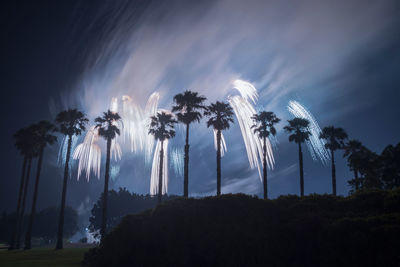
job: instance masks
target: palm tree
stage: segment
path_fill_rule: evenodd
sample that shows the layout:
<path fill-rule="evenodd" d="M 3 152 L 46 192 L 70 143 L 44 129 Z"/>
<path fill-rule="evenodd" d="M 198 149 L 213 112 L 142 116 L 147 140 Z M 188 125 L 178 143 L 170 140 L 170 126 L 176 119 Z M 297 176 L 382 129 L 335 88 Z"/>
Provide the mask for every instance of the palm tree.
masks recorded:
<path fill-rule="evenodd" d="M 37 196 L 38 192 L 39 181 L 43 156 L 44 149 L 47 144 L 52 145 L 57 141 L 57 137 L 51 134 L 55 129 L 54 125 L 48 121 L 40 121 L 39 123 L 33 126 L 34 131 L 34 135 L 33 137 L 35 142 L 35 146 L 37 147 L 39 154 L 34 192 L 32 203 L 32 206 L 30 218 L 26 235 L 25 241 L 25 245 L 24 249 L 31 249 L 31 236 L 36 207 Z"/>
<path fill-rule="evenodd" d="M 252 128 L 254 128 L 254 133 L 258 133 L 259 137 L 263 140 L 263 183 L 264 195 L 264 199 L 268 199 L 267 175 L 267 170 L 266 153 L 267 155 L 266 142 L 267 138 L 271 135 L 276 136 L 276 130 L 274 125 L 280 121 L 273 112 L 262 111 L 257 114 L 253 114 L 252 118 L 254 122 Z"/>
<path fill-rule="evenodd" d="M 26 177 L 24 183 L 23 195 L 22 202 L 21 211 L 19 215 L 17 215 L 19 218 L 17 225 L 17 227 L 16 248 L 19 249 L 20 247 L 21 235 L 23 226 L 23 222 L 25 211 L 25 207 L 28 189 L 30 174 L 32 159 L 36 157 L 38 153 L 37 148 L 35 145 L 34 136 L 34 126 L 32 125 L 26 128 L 26 134 L 24 137 L 24 141 L 26 146 L 26 150 L 25 152 L 28 156 L 28 164 Z"/>
<path fill-rule="evenodd" d="M 230 123 L 234 123 L 233 116 L 234 115 L 233 110 L 228 103 L 222 102 L 217 101 L 217 102 L 210 104 L 205 110 L 204 114 L 209 118 L 207 122 L 207 127 L 212 126 L 215 131 L 217 131 L 217 158 L 216 156 L 217 162 L 217 196 L 221 195 L 221 132 L 224 130 L 229 129 Z"/>
<path fill-rule="evenodd" d="M 101 230 L 100 228 L 101 239 L 103 240 L 105 236 L 106 232 L 107 214 L 107 202 L 110 166 L 111 150 L 111 145 L 112 141 L 116 136 L 117 134 L 120 135 L 120 131 L 117 124 L 121 119 L 118 113 L 114 113 L 109 110 L 106 112 L 104 112 L 102 117 L 97 117 L 95 120 L 99 135 L 106 139 L 107 143 L 106 167 L 105 176 L 104 190 L 103 195 L 102 219 Z"/>
<path fill-rule="evenodd" d="M 358 175 L 362 162 L 361 164 L 362 159 L 363 161 L 365 148 L 360 141 L 356 140 L 349 140 L 344 146 L 344 152 L 343 157 L 347 157 L 348 165 L 353 172 L 354 174 L 354 183 L 356 191 L 359 189 L 359 179 Z"/>
<path fill-rule="evenodd" d="M 69 109 L 59 113 L 56 118 L 56 122 L 58 125 L 58 131 L 63 134 L 68 138 L 68 144 L 65 164 L 63 186 L 61 204 L 59 220 L 57 239 L 56 249 L 63 249 L 63 234 L 64 218 L 64 214 L 66 198 L 66 194 L 68 177 L 69 167 L 69 161 L 71 152 L 72 142 L 72 137 L 75 135 L 80 135 L 86 129 L 85 127 L 88 121 L 84 114 L 76 109 Z"/>
<path fill-rule="evenodd" d="M 340 149 L 344 148 L 344 140 L 347 139 L 347 133 L 341 128 L 336 128 L 333 126 L 329 126 L 324 128 L 320 134 L 319 138 L 325 140 L 325 148 L 329 149 L 331 153 L 332 176 L 332 178 L 333 195 L 336 196 L 336 172 L 335 168 L 334 151 Z"/>
<path fill-rule="evenodd" d="M 153 135 L 155 138 L 161 142 L 160 157 L 159 175 L 158 198 L 158 203 L 161 203 L 162 193 L 162 185 L 163 187 L 162 181 L 163 165 L 164 149 L 163 145 L 165 140 L 173 138 L 175 135 L 174 125 L 178 122 L 174 119 L 172 114 L 168 114 L 165 112 L 158 112 L 156 116 L 152 116 L 148 133 Z"/>
<path fill-rule="evenodd" d="M 307 119 L 299 118 L 295 118 L 291 120 L 288 120 L 289 125 L 285 126 L 284 128 L 286 132 L 290 134 L 289 137 L 289 141 L 298 144 L 299 154 L 300 176 L 300 195 L 304 197 L 304 180 L 303 163 L 303 159 L 302 148 L 301 144 L 308 140 L 311 134 L 311 133 L 308 129 L 309 123 L 310 123 Z"/>
<path fill-rule="evenodd" d="M 26 195 L 24 192 L 24 184 L 27 183 L 25 180 L 26 173 L 29 180 L 30 167 L 31 163 L 30 151 L 32 147 L 31 141 L 32 137 L 28 128 L 22 128 L 15 133 L 14 136 L 15 141 L 15 145 L 21 154 L 24 158 L 23 163 L 22 172 L 19 189 L 17 206 L 16 215 L 16 221 L 13 232 L 9 248 L 9 250 L 13 250 L 15 248 L 19 248 L 20 227 L 19 227 L 21 207 L 23 196 L 24 195 L 24 199 L 26 199 Z M 16 247 L 16 241 L 18 235 L 18 243 Z M 26 170 L 28 166 L 28 171 Z"/>
<path fill-rule="evenodd" d="M 202 115 L 201 110 L 205 109 L 203 103 L 206 99 L 205 97 L 199 96 L 197 92 L 186 91 L 182 94 L 178 94 L 174 96 L 174 101 L 176 105 L 171 110 L 176 113 L 179 122 L 185 124 L 186 128 L 186 135 L 184 151 L 185 151 L 184 160 L 184 197 L 188 197 L 188 191 L 189 153 L 189 125 L 195 121 L 200 122 Z"/>

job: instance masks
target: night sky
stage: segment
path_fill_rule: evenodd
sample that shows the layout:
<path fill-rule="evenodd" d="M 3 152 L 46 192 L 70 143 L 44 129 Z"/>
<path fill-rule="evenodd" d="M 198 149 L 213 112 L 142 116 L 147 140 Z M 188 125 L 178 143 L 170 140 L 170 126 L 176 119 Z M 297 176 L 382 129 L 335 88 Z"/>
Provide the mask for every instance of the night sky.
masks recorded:
<path fill-rule="evenodd" d="M 240 79 L 251 82 L 257 89 L 260 96 L 255 109 L 274 111 L 282 120 L 278 125 L 277 143 L 274 152 L 276 164 L 274 170 L 269 170 L 269 195 L 274 198 L 282 194 L 299 194 L 297 146 L 289 142 L 283 127 L 291 116 L 287 109 L 288 100 L 298 100 L 313 114 L 321 127 L 332 125 L 344 128 L 350 137 L 361 140 L 368 148 L 379 153 L 388 145 L 400 143 L 400 32 L 400 5 L 398 1 L 189 1 L 116 1 L 12 1 L 2 5 L 0 18 L 2 27 L 1 56 L 1 142 L 0 211 L 15 211 L 22 162 L 22 158 L 14 146 L 13 133 L 20 128 L 43 119 L 52 120 L 58 112 L 69 107 L 75 107 L 85 112 L 91 121 L 109 108 L 111 98 L 128 94 L 142 108 L 153 91 L 160 92 L 160 108 L 171 109 L 173 95 L 188 89 L 199 92 L 211 101 L 226 100 L 227 96 L 236 94 L 231 85 L 233 80 Z M 241 133 L 237 121 L 225 134 L 228 150 L 222 160 L 222 192 L 262 195 L 262 186 L 256 169 L 250 169 Z M 212 134 L 203 121 L 191 128 L 191 143 L 189 191 L 192 196 L 215 195 L 216 181 L 215 153 Z M 123 147 L 122 160 L 118 163 L 119 171 L 110 186 L 114 188 L 125 187 L 133 192 L 144 194 L 149 192 L 151 164 L 146 164 L 142 153 L 131 153 Z M 61 198 L 63 167 L 56 161 L 60 143 L 46 149 L 38 200 L 38 209 L 59 205 Z M 84 218 L 102 191 L 104 180 L 104 152 L 100 180 L 92 175 L 88 182 L 83 176 L 78 182 L 75 163 L 68 186 L 67 203 L 77 209 Z M 319 161 L 313 161 L 309 153 L 304 150 L 305 193 L 331 193 L 331 165 L 324 165 Z M 346 181 L 352 176 L 340 151 L 336 153 L 338 194 L 347 195 L 349 190 Z M 183 177 L 175 171 L 170 160 L 169 173 L 169 194 L 183 194 Z M 183 151 L 184 140 L 183 127 L 177 126 L 177 135 L 170 143 L 170 150 Z M 102 139 L 99 143 L 104 149 L 105 143 Z M 32 198 L 28 194 L 28 206 Z"/>

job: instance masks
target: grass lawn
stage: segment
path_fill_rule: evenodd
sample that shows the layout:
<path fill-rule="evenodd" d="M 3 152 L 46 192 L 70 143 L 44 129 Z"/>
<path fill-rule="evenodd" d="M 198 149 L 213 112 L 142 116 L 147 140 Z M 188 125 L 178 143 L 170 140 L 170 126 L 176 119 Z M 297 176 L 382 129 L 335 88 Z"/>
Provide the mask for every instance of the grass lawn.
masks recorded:
<path fill-rule="evenodd" d="M 57 251 L 53 248 L 37 248 L 26 251 L 21 250 L 9 251 L 5 249 L 0 250 L 0 266 L 3 267 L 18 267 L 22 266 L 37 267 L 41 266 L 64 267 L 73 267 L 82 266 L 83 255 L 90 248 L 66 248 Z"/>

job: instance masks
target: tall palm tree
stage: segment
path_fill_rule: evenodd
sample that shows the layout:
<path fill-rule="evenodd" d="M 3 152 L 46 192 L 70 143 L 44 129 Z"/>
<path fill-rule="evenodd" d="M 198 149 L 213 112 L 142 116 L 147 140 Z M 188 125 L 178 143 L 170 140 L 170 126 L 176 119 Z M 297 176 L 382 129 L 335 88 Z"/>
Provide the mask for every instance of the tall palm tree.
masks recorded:
<path fill-rule="evenodd" d="M 217 132 L 217 158 L 216 156 L 217 162 L 217 196 L 221 195 L 221 133 L 222 131 L 230 128 L 230 123 L 234 123 L 233 116 L 234 115 L 233 110 L 229 104 L 225 102 L 221 102 L 217 101 L 217 102 L 210 104 L 205 110 L 204 114 L 209 118 L 207 122 L 207 127 L 212 126 Z"/>
<path fill-rule="evenodd" d="M 16 238 L 20 236 L 19 229 L 20 214 L 21 210 L 22 198 L 24 191 L 25 176 L 27 172 L 27 164 L 30 164 L 30 158 L 29 151 L 31 148 L 31 139 L 32 137 L 29 132 L 28 128 L 23 128 L 19 130 L 14 134 L 15 144 L 16 148 L 19 150 L 24 159 L 23 161 L 22 172 L 19 189 L 17 206 L 16 215 L 16 221 L 12 235 L 10 243 L 9 250 L 13 250 L 16 246 Z M 19 240 L 18 244 L 17 248 L 19 248 Z M 30 172 L 30 165 L 29 170 Z"/>
<path fill-rule="evenodd" d="M 52 145 L 57 141 L 57 137 L 51 134 L 55 131 L 55 126 L 48 121 L 44 120 L 33 126 L 34 131 L 33 136 L 35 142 L 35 146 L 37 147 L 39 155 L 37 169 L 36 178 L 32 203 L 31 213 L 25 240 L 25 245 L 24 249 L 31 249 L 31 236 L 33 224 L 36 208 L 36 204 L 38 192 L 39 181 L 43 156 L 44 149 L 47 144 Z"/>
<path fill-rule="evenodd" d="M 69 163 L 71 151 L 72 143 L 72 139 L 74 135 L 81 135 L 83 131 L 85 131 L 85 127 L 88 121 L 84 114 L 76 109 L 68 109 L 68 110 L 60 112 L 57 116 L 55 121 L 58 125 L 58 131 L 63 134 L 68 138 L 68 142 L 66 158 L 64 173 L 63 186 L 61 204 L 59 220 L 57 239 L 56 249 L 63 249 L 63 237 L 64 215 L 66 198 L 66 194 L 69 168 Z"/>
<path fill-rule="evenodd" d="M 343 148 L 345 139 L 347 139 L 347 133 L 341 128 L 336 128 L 333 126 L 329 126 L 324 128 L 320 134 L 319 138 L 325 140 L 325 148 L 329 149 L 331 153 L 332 176 L 332 181 L 333 195 L 336 196 L 336 171 L 335 166 L 334 151 Z"/>
<path fill-rule="evenodd" d="M 349 140 L 344 146 L 344 152 L 343 157 L 347 157 L 348 165 L 353 172 L 354 174 L 354 183 L 356 192 L 359 188 L 360 183 L 358 175 L 362 163 L 360 162 L 363 160 L 364 156 L 364 152 L 366 149 L 359 140 Z"/>
<path fill-rule="evenodd" d="M 117 136 L 115 135 L 120 135 L 120 131 L 118 127 L 118 123 L 121 119 L 118 113 L 114 113 L 109 110 L 106 112 L 104 112 L 102 117 L 98 117 L 95 119 L 96 125 L 98 129 L 99 136 L 102 136 L 107 142 L 106 166 L 105 177 L 104 190 L 103 195 L 102 218 L 102 222 L 100 232 L 102 241 L 104 238 L 106 233 L 107 213 L 108 188 L 109 180 L 110 169 L 111 147 L 112 140 Z"/>
<path fill-rule="evenodd" d="M 203 103 L 206 99 L 205 97 L 201 96 L 196 92 L 186 91 L 182 94 L 178 94 L 174 96 L 175 107 L 174 105 L 171 111 L 176 112 L 176 114 L 179 122 L 185 124 L 186 128 L 186 135 L 184 151 L 185 151 L 184 160 L 184 197 L 188 197 L 189 163 L 189 128 L 190 124 L 196 121 L 199 122 L 202 117 L 201 111 L 205 109 Z"/>
<path fill-rule="evenodd" d="M 278 123 L 281 120 L 272 112 L 262 111 L 252 116 L 254 123 L 251 128 L 254 128 L 254 133 L 258 133 L 259 137 L 263 140 L 263 183 L 264 195 L 264 199 L 268 199 L 267 173 L 267 169 L 266 154 L 267 154 L 266 143 L 267 138 L 271 135 L 276 136 L 276 130 L 274 125 Z"/>
<path fill-rule="evenodd" d="M 174 127 L 177 122 L 173 117 L 173 115 L 165 112 L 158 112 L 156 115 L 151 117 L 151 120 L 148 133 L 154 135 L 155 139 L 161 141 L 160 158 L 159 174 L 158 197 L 158 203 L 161 203 L 162 197 L 162 188 L 163 184 L 162 183 L 163 163 L 164 153 L 164 149 L 163 145 L 165 140 L 173 138 L 175 136 L 175 132 Z"/>
<path fill-rule="evenodd" d="M 19 218 L 17 225 L 17 227 L 16 248 L 19 249 L 20 247 L 21 235 L 23 226 L 23 222 L 25 211 L 25 207 L 28 189 L 30 174 L 32 159 L 36 157 L 37 157 L 38 153 L 37 148 L 35 145 L 34 136 L 34 127 L 35 126 L 31 125 L 30 126 L 26 128 L 26 134 L 24 137 L 24 141 L 26 145 L 26 150 L 25 152 L 28 156 L 28 163 L 26 177 L 24 182 L 23 197 L 22 196 L 21 210 L 19 215 L 17 215 Z"/>
<path fill-rule="evenodd" d="M 311 133 L 308 129 L 308 127 L 310 123 L 307 119 L 299 118 L 295 118 L 291 120 L 288 120 L 289 125 L 285 126 L 284 128 L 286 132 L 290 134 L 289 137 L 289 141 L 298 144 L 299 154 L 300 176 L 300 195 L 304 197 L 304 180 L 303 163 L 303 159 L 302 148 L 301 144 L 308 140 L 311 134 Z"/>

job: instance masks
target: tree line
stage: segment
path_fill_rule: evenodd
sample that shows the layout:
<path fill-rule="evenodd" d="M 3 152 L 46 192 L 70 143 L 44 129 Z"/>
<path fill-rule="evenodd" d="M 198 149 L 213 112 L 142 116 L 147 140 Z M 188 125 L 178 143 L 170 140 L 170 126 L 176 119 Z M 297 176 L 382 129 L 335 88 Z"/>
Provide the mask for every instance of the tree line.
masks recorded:
<path fill-rule="evenodd" d="M 86 126 L 89 121 L 84 113 L 76 109 L 69 109 L 59 113 L 56 117 L 54 124 L 48 121 L 43 121 L 19 130 L 14 134 L 15 144 L 23 157 L 22 176 L 21 176 L 16 214 L 17 218 L 9 249 L 20 248 L 21 226 L 23 222 L 32 159 L 38 157 L 36 177 L 31 211 L 27 230 L 25 236 L 25 249 L 31 249 L 31 235 L 35 212 L 42 161 L 45 147 L 54 144 L 57 140 L 55 132 L 63 134 L 67 140 L 67 149 L 60 209 L 56 249 L 63 249 L 63 238 L 64 218 L 69 167 L 73 136 L 79 136 L 86 130 Z M 173 138 L 175 134 L 175 124 L 180 123 L 185 124 L 186 130 L 184 152 L 184 174 L 183 197 L 189 197 L 189 132 L 191 123 L 200 122 L 203 116 L 207 117 L 207 127 L 215 130 L 217 143 L 216 160 L 217 195 L 221 195 L 221 142 L 222 131 L 228 130 L 233 122 L 234 111 L 228 102 L 219 101 L 205 105 L 206 98 L 196 92 L 186 91 L 173 97 L 174 104 L 171 112 L 162 111 L 151 117 L 148 132 L 157 140 L 161 142 L 159 173 L 158 202 L 162 201 L 162 181 L 164 151 L 163 147 L 164 141 Z M 349 166 L 354 173 L 354 179 L 348 181 L 355 191 L 366 188 L 390 188 L 397 187 L 400 183 L 400 172 L 398 168 L 400 144 L 395 147 L 389 146 L 380 156 L 372 152 L 356 140 L 349 140 L 344 129 L 331 126 L 323 128 L 319 138 L 325 140 L 325 147 L 330 151 L 331 157 L 332 179 L 332 194 L 336 195 L 335 151 L 343 150 Z M 113 139 L 120 134 L 119 123 L 121 119 L 119 113 L 108 110 L 94 120 L 100 136 L 104 138 L 107 144 L 104 189 L 102 203 L 102 220 L 100 230 L 101 237 L 104 238 L 107 228 L 107 196 L 110 173 L 111 144 Z M 263 145 L 262 161 L 263 173 L 263 193 L 264 199 L 268 199 L 267 168 L 267 138 L 276 135 L 277 131 L 275 127 L 281 120 L 272 111 L 262 111 L 252 116 L 254 134 L 258 135 Z M 300 196 L 304 196 L 304 178 L 302 144 L 309 139 L 311 134 L 308 130 L 309 121 L 301 118 L 295 118 L 288 121 L 284 129 L 289 135 L 289 141 L 297 144 L 299 155 Z"/>

